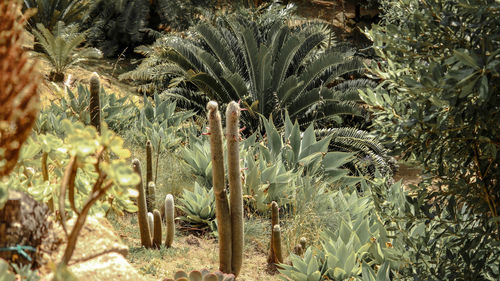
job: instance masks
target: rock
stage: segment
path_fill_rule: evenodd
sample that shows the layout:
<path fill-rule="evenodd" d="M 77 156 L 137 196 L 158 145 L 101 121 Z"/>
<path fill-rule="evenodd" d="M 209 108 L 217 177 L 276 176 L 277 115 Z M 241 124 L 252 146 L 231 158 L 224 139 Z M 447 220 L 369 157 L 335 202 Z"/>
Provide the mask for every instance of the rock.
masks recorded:
<path fill-rule="evenodd" d="M 138 281 L 145 280 L 128 262 L 123 256 L 115 252 L 111 252 L 93 259 L 70 266 L 71 272 L 77 276 L 79 280 L 90 281 L 114 280 L 127 281 Z"/>
<path fill-rule="evenodd" d="M 125 281 L 130 280 L 137 281 L 141 281 L 145 280 L 137 271 L 125 258 L 128 253 L 128 247 L 122 243 L 118 236 L 113 230 L 109 222 L 104 218 L 88 217 L 84 226 L 78 238 L 74 253 L 69 263 L 69 270 L 80 280 L 88 281 L 99 280 L 116 280 Z M 59 249 L 59 251 L 50 258 L 53 261 L 60 261 L 63 255 L 65 248 L 65 243 Z M 74 218 L 66 223 L 70 232 L 74 222 Z M 59 226 L 58 235 L 64 237 L 64 233 Z M 52 280 L 52 274 L 48 274 L 45 279 Z M 47 272 L 47 268 L 43 271 Z"/>
<path fill-rule="evenodd" d="M 18 246 L 29 246 L 35 248 L 36 252 L 26 249 L 24 252 L 30 256 L 31 262 L 15 251 L 0 251 L 0 257 L 17 263 L 26 264 L 31 264 L 34 269 L 43 263 L 43 255 L 49 255 L 55 250 L 60 242 L 52 233 L 53 224 L 50 216 L 50 212 L 47 206 L 35 200 L 28 195 L 22 192 L 10 190 L 8 199 L 4 207 L 0 211 L 0 248 L 9 248 Z"/>
<path fill-rule="evenodd" d="M 128 253 L 128 247 L 122 243 L 117 234 L 112 229 L 112 227 L 108 221 L 104 218 L 88 217 L 79 235 L 73 255 L 69 263 L 70 266 L 75 263 L 88 260 L 101 255 L 114 252 L 126 257 Z M 58 253 L 51 259 L 58 261 L 62 258 L 64 251 L 65 245 L 63 245 Z M 73 226 L 74 219 L 72 219 L 67 222 L 68 232 L 70 232 Z M 64 234 L 61 229 L 59 235 L 64 237 Z"/>

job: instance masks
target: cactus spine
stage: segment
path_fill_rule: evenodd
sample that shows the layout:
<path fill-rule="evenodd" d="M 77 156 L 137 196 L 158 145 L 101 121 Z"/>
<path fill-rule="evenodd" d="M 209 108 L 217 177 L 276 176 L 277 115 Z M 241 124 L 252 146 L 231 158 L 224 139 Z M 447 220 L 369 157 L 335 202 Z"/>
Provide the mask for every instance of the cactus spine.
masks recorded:
<path fill-rule="evenodd" d="M 89 101 L 90 121 L 91 125 L 95 127 L 99 133 L 101 132 L 100 127 L 100 102 L 99 98 L 100 88 L 100 82 L 98 74 L 94 72 L 90 80 L 90 103 Z"/>
<path fill-rule="evenodd" d="M 208 116 L 210 132 L 210 141 L 213 179 L 213 186 L 216 203 L 216 214 L 219 236 L 219 270 L 226 273 L 231 273 L 232 248 L 231 241 L 231 220 L 228 201 L 225 189 L 223 144 L 222 139 L 222 127 L 220 114 L 218 108 L 218 104 L 214 101 L 210 101 L 207 105 Z"/>
<path fill-rule="evenodd" d="M 283 263 L 283 258 L 281 244 L 281 233 L 280 226 L 278 225 L 274 225 L 273 228 L 273 232 L 272 236 L 273 240 L 272 245 L 273 243 L 273 250 L 276 257 L 277 263 Z"/>
<path fill-rule="evenodd" d="M 273 201 L 272 200 L 271 207 L 271 239 L 270 250 L 268 258 L 268 263 L 272 264 L 277 263 L 277 258 L 274 251 L 274 244 L 273 246 L 274 240 L 274 232 L 272 231 L 275 225 L 279 225 L 279 208 L 277 202 Z"/>
<path fill-rule="evenodd" d="M 152 243 L 154 248 L 155 248 L 159 249 L 161 245 L 162 241 L 162 220 L 160 212 L 156 209 L 153 211 L 154 221 L 153 241 Z"/>
<path fill-rule="evenodd" d="M 226 135 L 228 154 L 227 158 L 228 164 L 228 176 L 230 192 L 231 223 L 232 245 L 232 272 L 236 277 L 240 272 L 243 260 L 244 233 L 243 212 L 243 201 L 239 150 L 239 140 L 240 136 L 239 119 L 241 111 L 238 103 L 232 101 L 227 105 L 226 116 Z"/>
<path fill-rule="evenodd" d="M 152 212 L 153 208 L 154 210 L 154 206 L 153 206 L 155 201 L 154 197 L 154 191 L 152 192 L 150 188 L 150 184 L 153 180 L 153 175 L 152 154 L 152 145 L 149 139 L 146 143 L 146 181 L 147 187 L 146 191 L 147 205 L 148 212 Z"/>
<path fill-rule="evenodd" d="M 138 219 L 140 231 L 141 239 L 141 245 L 149 249 L 152 245 L 151 237 L 149 229 L 147 214 L 146 201 L 143 183 L 142 180 L 141 165 L 139 159 L 134 159 L 132 162 L 134 170 L 140 177 L 140 181 L 137 186 L 138 191 L 139 195 L 137 199 L 138 207 Z"/>
<path fill-rule="evenodd" d="M 165 199 L 165 209 L 166 231 L 166 238 L 165 243 L 166 247 L 171 247 L 171 246 L 173 242 L 175 232 L 174 215 L 174 199 L 172 195 L 168 193 Z"/>

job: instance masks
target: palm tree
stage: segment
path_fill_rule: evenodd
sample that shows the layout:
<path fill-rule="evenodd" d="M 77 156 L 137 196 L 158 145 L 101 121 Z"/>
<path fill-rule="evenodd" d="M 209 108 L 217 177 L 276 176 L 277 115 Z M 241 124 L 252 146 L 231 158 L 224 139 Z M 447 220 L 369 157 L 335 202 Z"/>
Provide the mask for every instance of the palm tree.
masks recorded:
<path fill-rule="evenodd" d="M 260 115 L 273 118 L 273 122 L 278 126 L 282 125 L 285 110 L 302 125 L 321 119 L 338 119 L 341 114 L 360 115 L 361 111 L 357 104 L 359 100 L 357 89 L 373 86 L 373 82 L 366 79 L 345 79 L 345 77 L 362 69 L 362 63 L 354 56 L 354 52 L 332 44 L 328 47 L 328 33 L 318 24 L 307 24 L 292 28 L 285 22 L 286 14 L 273 10 L 262 14 L 244 14 L 220 17 L 215 23 L 203 22 L 194 29 L 193 37 L 189 39 L 169 36 L 161 38 L 152 47 L 140 49 L 148 57 L 139 68 L 126 77 L 147 77 L 147 73 L 154 75 L 160 81 L 149 81 L 149 86 L 165 86 L 169 81 L 171 88 L 163 93 L 199 110 L 204 110 L 204 105 L 209 98 L 223 104 L 233 100 L 241 100 L 248 113 L 242 116 L 243 123 L 253 131 L 257 129 Z M 187 91 L 186 88 L 198 91 Z M 184 84 L 184 90 L 179 89 Z"/>

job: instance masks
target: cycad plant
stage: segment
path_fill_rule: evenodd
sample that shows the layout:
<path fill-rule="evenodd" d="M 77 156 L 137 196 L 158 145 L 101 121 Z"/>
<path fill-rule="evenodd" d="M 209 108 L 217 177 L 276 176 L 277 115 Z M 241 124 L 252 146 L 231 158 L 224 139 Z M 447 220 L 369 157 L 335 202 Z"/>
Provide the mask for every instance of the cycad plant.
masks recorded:
<path fill-rule="evenodd" d="M 38 24 L 42 24 L 48 29 L 52 31 L 57 25 L 59 21 L 69 24 L 79 22 L 86 11 L 88 7 L 89 0 L 23 0 L 23 10 L 30 9 L 36 9 L 36 13 L 28 19 L 28 30 L 34 29 Z"/>
<path fill-rule="evenodd" d="M 94 48 L 87 48 L 77 49 L 85 40 L 85 33 L 77 33 L 74 25 L 65 27 L 63 22 L 58 22 L 56 27 L 52 32 L 41 24 L 37 24 L 37 29 L 32 31 L 44 51 L 41 55 L 50 63 L 53 69 L 49 75 L 49 80 L 59 82 L 64 80 L 65 70 L 71 66 L 77 63 L 90 58 L 97 58 L 101 56 L 101 52 Z"/>
<path fill-rule="evenodd" d="M 362 64 L 354 55 L 353 51 L 331 44 L 329 36 L 319 24 L 290 27 L 281 16 L 272 17 L 269 13 L 277 14 L 275 10 L 266 13 L 231 15 L 220 17 L 215 23 L 203 22 L 194 29 L 192 38 L 168 37 L 161 38 L 150 48 L 140 49 L 148 58 L 129 77 L 145 78 L 152 68 L 157 71 L 154 75 L 157 85 L 166 85 L 166 80 L 174 77 L 170 82 L 171 89 L 163 93 L 179 100 L 179 105 L 184 103 L 201 111 L 205 110 L 203 105 L 209 100 L 215 100 L 222 104 L 226 104 L 232 100 L 241 100 L 243 106 L 249 110 L 242 115 L 242 122 L 253 131 L 258 127 L 260 114 L 268 118 L 272 116 L 278 126 L 283 125 L 285 109 L 289 112 L 291 118 L 303 124 L 322 119 L 333 119 L 340 121 L 339 116 L 343 114 L 361 115 L 361 111 L 356 102 L 359 100 L 357 90 L 374 84 L 368 79 L 351 79 L 346 77 L 361 70 Z M 179 88 L 191 89 L 196 91 L 179 90 Z M 153 68 L 159 64 L 162 68 Z"/>

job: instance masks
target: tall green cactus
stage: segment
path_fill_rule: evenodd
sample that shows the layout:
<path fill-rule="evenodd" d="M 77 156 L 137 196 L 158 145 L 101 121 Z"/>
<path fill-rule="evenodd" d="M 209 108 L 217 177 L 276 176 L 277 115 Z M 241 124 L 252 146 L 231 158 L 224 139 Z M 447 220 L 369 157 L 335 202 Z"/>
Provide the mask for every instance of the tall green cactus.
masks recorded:
<path fill-rule="evenodd" d="M 100 125 L 101 120 L 100 119 L 100 101 L 99 97 L 100 89 L 100 82 L 98 74 L 94 72 L 91 77 L 90 82 L 90 100 L 89 105 L 90 117 L 90 121 L 91 125 L 95 127 L 99 133 L 101 132 Z"/>
<path fill-rule="evenodd" d="M 225 186 L 224 160 L 223 147 L 221 118 L 218 108 L 218 104 L 214 101 L 210 101 L 207 105 L 208 116 L 210 132 L 210 141 L 213 181 L 213 188 L 216 201 L 216 213 L 219 237 L 219 270 L 226 273 L 230 273 L 232 256 L 231 217 Z"/>
<path fill-rule="evenodd" d="M 166 238 L 165 243 L 166 247 L 171 247 L 174 237 L 175 233 L 174 212 L 174 199 L 172 195 L 168 193 L 165 199 L 165 209 L 166 231 Z"/>
<path fill-rule="evenodd" d="M 148 212 L 152 212 L 153 208 L 154 210 L 154 206 L 153 206 L 155 201 L 154 197 L 155 197 L 154 191 L 152 192 L 150 188 L 150 184 L 153 180 L 153 175 L 152 154 L 152 145 L 149 139 L 146 143 L 146 181 L 147 187 L 146 191 L 147 207 Z"/>
<path fill-rule="evenodd" d="M 239 144 L 240 134 L 239 119 L 241 112 L 238 102 L 231 101 L 227 106 L 226 115 L 226 137 L 228 154 L 227 158 L 228 162 L 228 176 L 230 192 L 231 229 L 232 239 L 232 262 L 231 264 L 232 272 L 236 277 L 240 272 L 243 260 L 244 234 L 243 209 L 243 203 L 242 184 L 239 151 Z"/>
<path fill-rule="evenodd" d="M 137 199 L 138 209 L 138 219 L 141 238 L 141 245 L 149 249 L 152 245 L 151 237 L 149 229 L 147 214 L 146 201 L 143 182 L 142 183 L 142 178 L 141 165 L 139 159 L 135 159 L 132 161 L 133 167 L 135 172 L 139 175 L 140 181 L 137 186 L 138 191 L 139 195 Z"/>
<path fill-rule="evenodd" d="M 268 259 L 268 263 L 273 264 L 277 263 L 277 258 L 274 251 L 274 247 L 273 242 L 274 240 L 273 235 L 274 237 L 274 232 L 272 231 L 275 225 L 279 225 L 279 207 L 277 203 L 278 202 L 273 201 L 271 204 L 271 238 L 270 249 Z"/>
<path fill-rule="evenodd" d="M 159 210 L 155 209 L 153 212 L 154 220 L 153 243 L 153 247 L 159 249 L 161 245 L 162 241 L 162 218 Z"/>

